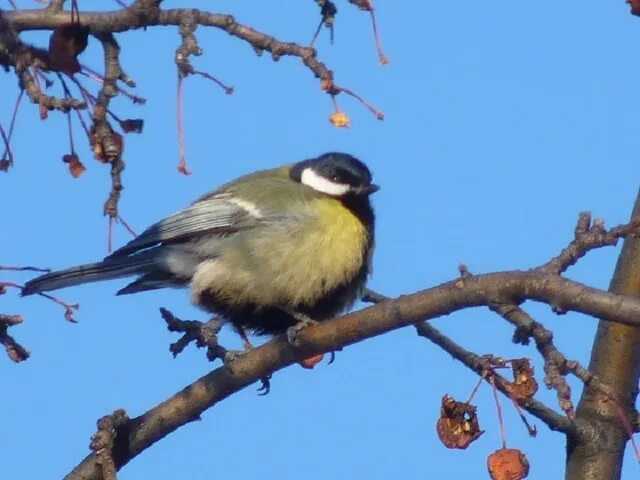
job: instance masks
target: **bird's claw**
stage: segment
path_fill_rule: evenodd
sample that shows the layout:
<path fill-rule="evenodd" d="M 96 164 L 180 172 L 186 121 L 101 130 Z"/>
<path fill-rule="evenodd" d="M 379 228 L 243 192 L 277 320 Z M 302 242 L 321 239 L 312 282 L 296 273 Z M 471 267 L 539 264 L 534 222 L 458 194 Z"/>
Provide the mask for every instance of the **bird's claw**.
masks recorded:
<path fill-rule="evenodd" d="M 261 383 L 261 387 L 257 389 L 259 397 L 260 396 L 265 396 L 269 394 L 271 386 L 270 379 L 271 381 L 271 375 L 268 375 L 260 379 Z"/>
<path fill-rule="evenodd" d="M 328 365 L 330 365 L 334 363 L 336 356 L 336 355 L 335 351 L 331 351 L 330 353 L 329 351 L 329 360 L 327 364 Z"/>
<path fill-rule="evenodd" d="M 223 361 L 225 365 L 235 362 L 241 356 L 246 353 L 246 351 L 236 350 L 232 350 L 224 349 L 224 352 L 222 356 L 222 361 Z"/>
<path fill-rule="evenodd" d="M 318 322 L 308 317 L 301 317 L 295 316 L 300 319 L 296 324 L 288 328 L 286 332 L 287 339 L 290 344 L 295 346 L 299 346 L 299 341 L 298 336 L 301 331 L 310 326 L 317 325 Z"/>

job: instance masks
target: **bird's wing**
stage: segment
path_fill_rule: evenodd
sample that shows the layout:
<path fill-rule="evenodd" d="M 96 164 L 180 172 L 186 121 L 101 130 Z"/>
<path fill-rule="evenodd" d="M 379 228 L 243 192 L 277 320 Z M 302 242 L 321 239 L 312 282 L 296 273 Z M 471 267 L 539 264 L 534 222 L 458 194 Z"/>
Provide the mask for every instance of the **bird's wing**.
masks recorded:
<path fill-rule="evenodd" d="M 148 228 L 137 237 L 111 254 L 107 258 L 124 256 L 161 243 L 172 243 L 206 234 L 224 234 L 255 227 L 263 221 L 263 217 L 260 211 L 252 204 L 235 198 L 229 193 L 220 193 L 209 197 L 205 197 L 186 208 L 160 221 Z"/>

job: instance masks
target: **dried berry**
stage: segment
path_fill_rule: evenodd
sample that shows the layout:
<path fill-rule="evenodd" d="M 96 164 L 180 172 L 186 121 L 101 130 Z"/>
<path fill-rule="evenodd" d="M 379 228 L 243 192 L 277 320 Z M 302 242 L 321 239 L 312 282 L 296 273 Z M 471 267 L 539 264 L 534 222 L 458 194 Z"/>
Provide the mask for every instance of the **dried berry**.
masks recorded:
<path fill-rule="evenodd" d="M 125 133 L 142 133 L 144 125 L 144 119 L 127 119 L 120 121 L 120 125 L 122 129 Z"/>
<path fill-rule="evenodd" d="M 353 4 L 363 11 L 372 11 L 373 9 L 370 0 L 349 0 L 349 2 Z"/>
<path fill-rule="evenodd" d="M 441 413 L 437 423 L 437 432 L 440 439 L 447 448 L 466 449 L 470 444 L 481 436 L 485 432 L 480 430 L 475 406 L 469 404 L 464 402 L 459 402 L 448 395 L 444 395 L 442 399 Z"/>
<path fill-rule="evenodd" d="M 64 163 L 67 163 L 69 167 L 69 170 L 73 178 L 79 178 L 86 169 L 86 168 L 79 159 L 79 157 L 74 153 L 64 155 L 62 159 Z"/>
<path fill-rule="evenodd" d="M 538 385 L 534 375 L 534 368 L 530 365 L 529 359 L 523 358 L 521 359 L 515 359 L 511 360 L 511 364 L 514 377 L 514 382 L 505 385 L 510 397 L 520 403 L 527 402 L 531 400 L 537 391 Z"/>
<path fill-rule="evenodd" d="M 350 120 L 347 114 L 343 112 L 337 111 L 332 114 L 329 118 L 330 122 L 335 126 L 339 128 L 345 128 L 350 126 Z"/>
<path fill-rule="evenodd" d="M 191 171 L 188 168 L 186 162 L 182 157 L 180 160 L 177 168 L 178 172 L 186 176 L 187 176 L 191 175 Z"/>
<path fill-rule="evenodd" d="M 331 27 L 335 21 L 335 17 L 337 13 L 337 8 L 333 2 L 327 0 L 322 4 L 321 9 L 321 15 L 324 23 L 326 27 Z"/>
<path fill-rule="evenodd" d="M 77 56 L 84 51 L 88 43 L 89 27 L 81 25 L 75 22 L 69 22 L 55 28 L 50 37 L 49 46 L 49 51 L 51 63 L 51 67 L 56 70 L 71 75 L 80 71 L 81 69 Z"/>
<path fill-rule="evenodd" d="M 487 466 L 492 480 L 521 480 L 527 477 L 529 472 L 529 464 L 527 458 L 520 450 L 516 449 L 503 448 L 496 451 L 489 456 L 487 460 Z"/>

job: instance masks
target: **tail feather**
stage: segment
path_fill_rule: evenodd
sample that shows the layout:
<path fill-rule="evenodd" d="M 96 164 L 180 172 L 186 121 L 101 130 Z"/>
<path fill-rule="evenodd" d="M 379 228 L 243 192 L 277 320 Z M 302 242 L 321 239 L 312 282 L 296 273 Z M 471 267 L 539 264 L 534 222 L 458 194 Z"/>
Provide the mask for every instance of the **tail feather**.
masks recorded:
<path fill-rule="evenodd" d="M 24 296 L 86 283 L 119 278 L 133 275 L 146 273 L 150 267 L 154 265 L 154 256 L 141 254 L 133 256 L 106 260 L 101 262 L 83 265 L 45 274 L 26 283 L 22 292 Z"/>
<path fill-rule="evenodd" d="M 185 285 L 186 281 L 176 276 L 166 272 L 152 272 L 144 275 L 137 279 L 118 291 L 116 295 L 124 295 L 163 288 L 178 287 Z"/>

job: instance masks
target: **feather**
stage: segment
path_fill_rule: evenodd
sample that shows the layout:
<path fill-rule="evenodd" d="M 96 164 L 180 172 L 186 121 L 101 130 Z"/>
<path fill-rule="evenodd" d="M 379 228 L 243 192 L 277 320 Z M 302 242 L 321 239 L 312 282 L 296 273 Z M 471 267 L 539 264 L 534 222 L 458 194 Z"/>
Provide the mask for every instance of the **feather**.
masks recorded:
<path fill-rule="evenodd" d="M 256 226 L 259 219 L 255 212 L 245 204 L 234 199 L 228 194 L 220 194 L 197 202 L 187 208 L 160 221 L 150 227 L 137 237 L 107 257 L 107 259 L 125 256 L 145 248 L 151 247 L 159 243 L 167 244 L 204 235 L 231 233 Z"/>
<path fill-rule="evenodd" d="M 168 273 L 160 272 L 155 272 L 146 274 L 132 282 L 117 292 L 117 295 L 123 295 L 152 290 L 172 287 L 174 288 L 184 286 L 186 282 L 178 277 L 172 275 Z"/>
<path fill-rule="evenodd" d="M 27 282 L 21 293 L 24 296 L 76 285 L 104 280 L 113 279 L 143 273 L 154 265 L 155 259 L 155 254 L 149 254 L 145 254 L 106 260 L 97 263 L 87 264 L 49 273 Z"/>

